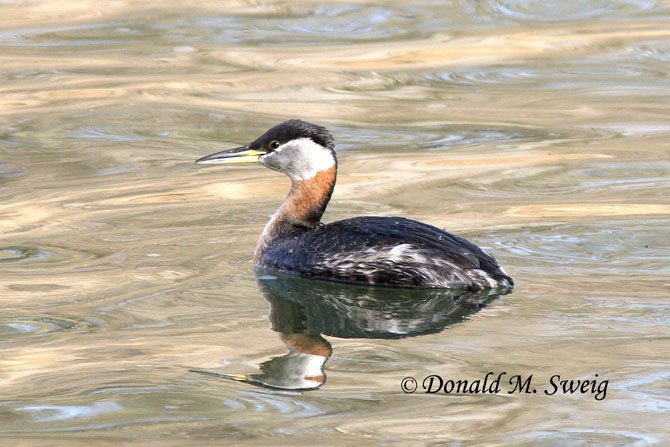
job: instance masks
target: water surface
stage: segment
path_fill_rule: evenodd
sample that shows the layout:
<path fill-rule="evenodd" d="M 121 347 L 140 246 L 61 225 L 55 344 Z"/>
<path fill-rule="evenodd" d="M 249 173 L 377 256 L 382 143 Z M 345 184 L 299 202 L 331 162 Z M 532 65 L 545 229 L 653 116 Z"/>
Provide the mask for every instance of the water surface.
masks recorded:
<path fill-rule="evenodd" d="M 169 9 L 159 2 L 22 1 L 0 2 L 0 434 L 2 441 L 17 445 L 196 445 L 224 442 L 241 444 L 488 445 L 665 445 L 668 441 L 670 357 L 670 201 L 670 4 L 661 0 L 539 2 L 531 0 L 380 2 L 173 2 Z M 250 261 L 257 236 L 288 188 L 288 179 L 260 167 L 207 168 L 192 165 L 199 156 L 250 141 L 271 125 L 294 116 L 329 126 L 339 149 L 340 177 L 326 222 L 363 214 L 408 216 L 461 234 L 494 253 L 518 284 L 513 293 L 485 302 L 467 317 L 443 324 L 444 308 L 427 298 L 418 320 L 401 309 L 343 303 L 394 337 L 368 337 L 312 325 L 309 340 L 332 349 L 323 368 L 328 379 L 313 391 L 282 391 L 190 372 L 190 368 L 253 376 L 261 364 L 285 355 L 294 340 L 282 332 L 256 279 Z M 404 394 L 401 379 L 439 374 L 445 378 L 475 380 L 490 372 L 530 376 L 542 390 L 552 377 L 609 380 L 607 397 L 597 401 L 592 394 Z"/>

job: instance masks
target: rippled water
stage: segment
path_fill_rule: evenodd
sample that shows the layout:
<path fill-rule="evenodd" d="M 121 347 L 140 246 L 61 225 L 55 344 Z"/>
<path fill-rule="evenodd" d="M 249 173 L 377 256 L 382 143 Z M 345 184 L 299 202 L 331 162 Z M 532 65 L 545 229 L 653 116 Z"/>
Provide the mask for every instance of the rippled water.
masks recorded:
<path fill-rule="evenodd" d="M 126 445 L 296 444 L 501 445 L 666 445 L 670 404 L 670 237 L 670 4 L 665 0 L 578 1 L 544 2 L 529 0 L 381 2 L 175 2 L 168 7 L 159 2 L 22 1 L 0 1 L 0 436 L 3 445 Z M 295 116 L 328 126 L 335 135 L 341 166 L 337 189 L 325 218 L 329 221 L 364 214 L 409 216 L 457 232 L 493 252 L 518 283 L 512 294 L 499 297 L 397 296 L 261 277 L 257 283 L 250 261 L 257 236 L 288 188 L 286 178 L 260 167 L 204 168 L 191 164 L 199 156 L 249 141 L 274 123 Z M 400 385 L 404 377 L 476 380 L 491 372 L 533 377 L 538 394 L 404 394 Z M 592 394 L 543 394 L 551 377 L 595 379 L 609 382 L 606 399 L 596 400 Z"/>

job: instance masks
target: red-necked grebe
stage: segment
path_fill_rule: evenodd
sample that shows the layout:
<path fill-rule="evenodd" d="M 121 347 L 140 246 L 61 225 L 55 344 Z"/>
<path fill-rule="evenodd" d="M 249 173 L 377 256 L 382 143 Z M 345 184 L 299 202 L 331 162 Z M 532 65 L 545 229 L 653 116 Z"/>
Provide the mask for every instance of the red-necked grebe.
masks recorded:
<path fill-rule="evenodd" d="M 400 217 L 358 217 L 326 224 L 321 223 L 321 218 L 331 197 L 336 182 L 337 162 L 332 135 L 325 127 L 294 119 L 274 126 L 253 142 L 241 147 L 211 154 L 196 161 L 200 164 L 252 162 L 258 161 L 263 165 L 288 175 L 292 182 L 289 194 L 267 224 L 258 242 L 254 255 L 254 264 L 263 268 L 293 273 L 306 277 L 383 286 L 464 289 L 475 290 L 512 288 L 513 281 L 490 255 L 467 240 L 426 224 Z"/>

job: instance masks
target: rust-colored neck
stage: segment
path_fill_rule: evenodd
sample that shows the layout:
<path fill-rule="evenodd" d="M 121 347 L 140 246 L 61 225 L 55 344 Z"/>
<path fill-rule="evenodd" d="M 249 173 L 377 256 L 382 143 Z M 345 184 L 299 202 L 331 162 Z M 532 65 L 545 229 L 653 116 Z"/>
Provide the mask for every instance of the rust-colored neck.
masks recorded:
<path fill-rule="evenodd" d="M 313 355 L 328 357 L 332 355 L 332 345 L 318 333 L 283 333 L 281 336 L 282 340 L 291 352 L 298 352 Z"/>
<path fill-rule="evenodd" d="M 319 172 L 313 177 L 306 180 L 292 180 L 291 190 L 281 205 L 266 226 L 258 242 L 254 256 L 254 262 L 258 263 L 264 250 L 276 239 L 284 237 L 296 236 L 317 227 L 333 192 L 336 180 L 336 166 Z"/>

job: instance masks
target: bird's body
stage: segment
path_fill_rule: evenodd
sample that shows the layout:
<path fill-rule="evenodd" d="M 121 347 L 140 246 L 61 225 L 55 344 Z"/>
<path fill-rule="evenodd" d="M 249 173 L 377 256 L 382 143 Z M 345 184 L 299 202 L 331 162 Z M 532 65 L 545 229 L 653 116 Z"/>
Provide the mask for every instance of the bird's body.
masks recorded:
<path fill-rule="evenodd" d="M 383 286 L 462 289 L 474 290 L 511 288 L 514 282 L 500 267 L 492 256 L 465 239 L 420 222 L 400 217 L 358 217 L 322 225 L 321 219 L 332 194 L 336 182 L 337 164 L 331 135 L 325 128 L 297 120 L 291 120 L 275 126 L 258 139 L 244 147 L 214 154 L 200 159 L 199 163 L 215 163 L 256 157 L 262 164 L 285 173 L 292 179 L 292 187 L 285 200 L 266 226 L 259 240 L 254 256 L 254 263 L 263 268 L 293 273 L 306 277 Z"/>
<path fill-rule="evenodd" d="M 492 257 L 467 240 L 423 223 L 400 217 L 357 217 L 324 225 L 290 236 L 277 238 L 260 251 L 256 261 L 258 265 L 277 270 L 296 273 L 302 276 L 322 279 L 400 287 L 448 288 L 459 288 L 478 290 L 488 288 L 509 287 L 513 284 Z"/>

